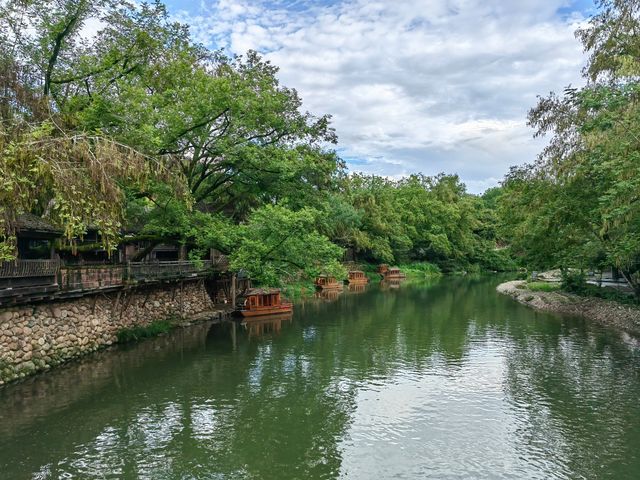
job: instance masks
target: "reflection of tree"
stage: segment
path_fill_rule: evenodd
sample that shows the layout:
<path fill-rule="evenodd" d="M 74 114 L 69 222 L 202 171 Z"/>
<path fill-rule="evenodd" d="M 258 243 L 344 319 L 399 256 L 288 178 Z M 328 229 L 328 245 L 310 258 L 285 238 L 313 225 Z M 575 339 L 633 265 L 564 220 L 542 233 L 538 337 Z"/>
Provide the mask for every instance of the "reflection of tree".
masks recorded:
<path fill-rule="evenodd" d="M 572 478 L 614 478 L 630 478 L 640 470 L 640 458 L 637 453 L 637 446 L 640 442 L 640 430 L 636 428 L 640 414 L 638 376 L 640 361 L 637 352 L 626 347 L 615 334 L 581 321 L 572 322 L 568 326 L 553 318 L 541 316 L 538 321 L 538 334 L 533 336 L 524 331 L 512 331 L 513 343 L 507 364 L 508 373 L 506 387 L 514 406 L 527 421 L 518 432 L 529 449 L 539 452 L 541 457 L 563 463 Z"/>
<path fill-rule="evenodd" d="M 429 368 L 429 358 L 436 352 L 455 364 L 464 356 L 469 317 L 460 298 L 473 302 L 464 281 L 452 289 L 436 284 L 427 289 L 408 285 L 383 294 L 374 289 L 357 296 L 355 301 L 341 297 L 331 304 L 307 302 L 296 309 L 297 319 L 277 336 L 258 342 L 249 340 L 248 335 L 238 335 L 235 350 L 225 326 L 215 327 L 203 344 L 204 333 L 170 345 L 162 338 L 137 347 L 133 350 L 116 355 L 119 360 L 100 364 L 105 371 L 98 383 L 84 377 L 80 385 L 73 385 L 78 375 L 71 370 L 53 396 L 63 405 L 70 402 L 74 408 L 38 412 L 53 429 L 47 440 L 40 439 L 39 452 L 49 452 L 52 439 L 61 448 L 50 454 L 50 461 L 59 460 L 56 455 L 76 450 L 75 444 L 92 445 L 108 426 L 115 428 L 112 449 L 127 451 L 131 471 L 135 470 L 148 453 L 142 446 L 144 439 L 157 433 L 157 426 L 165 424 L 169 450 L 178 448 L 181 458 L 215 459 L 217 470 L 231 474 L 260 477 L 262 472 L 299 465 L 301 476 L 329 476 L 341 468 L 338 441 L 347 429 L 354 407 L 355 385 L 372 377 L 389 376 L 408 365 L 419 370 Z M 193 425 L 208 417 L 214 426 L 204 441 L 194 439 Z M 70 438 L 54 426 L 74 422 L 79 417 L 86 422 Z M 13 440 L 14 446 L 30 441 L 38 427 L 34 424 Z M 173 468 L 193 469 L 178 458 L 173 458 Z M 237 471 L 238 465 L 245 465 L 247 470 Z"/>
<path fill-rule="evenodd" d="M 96 371 L 78 366 L 0 391 L 4 423 L 0 428 L 0 450 L 10 462 L 2 466 L 10 479 L 24 476 L 20 468 L 33 472 L 48 464 L 54 479 L 67 469 L 81 477 L 103 468 L 120 469 L 124 478 L 207 477 L 214 473 L 226 478 L 337 478 L 342 465 L 341 443 L 353 420 L 359 386 L 374 379 L 387 381 L 408 370 L 418 375 L 436 367 L 454 375 L 470 365 L 473 351 L 497 341 L 507 353 L 505 389 L 518 413 L 517 437 L 527 451 L 569 459 L 568 471 L 587 474 L 598 459 L 583 461 L 584 452 L 597 452 L 599 441 L 628 453 L 628 445 L 639 445 L 638 434 L 620 422 L 637 422 L 638 358 L 605 335 L 578 323 L 564 323 L 547 315 L 536 314 L 494 292 L 495 282 L 482 279 L 450 279 L 428 285 L 405 283 L 400 288 L 382 292 L 374 285 L 361 295 L 341 295 L 335 302 L 309 301 L 296 306 L 294 321 L 255 330 L 237 327 L 234 344 L 230 325 L 196 327 L 119 352 L 104 355 L 94 365 Z M 18 399 L 42 390 L 47 396 L 24 402 Z M 23 456 L 26 444 L 38 455 Z M 626 463 L 637 462 L 633 455 L 629 454 Z M 551 442 L 541 449 L 540 440 Z M 10 461 L 20 457 L 23 465 Z"/>

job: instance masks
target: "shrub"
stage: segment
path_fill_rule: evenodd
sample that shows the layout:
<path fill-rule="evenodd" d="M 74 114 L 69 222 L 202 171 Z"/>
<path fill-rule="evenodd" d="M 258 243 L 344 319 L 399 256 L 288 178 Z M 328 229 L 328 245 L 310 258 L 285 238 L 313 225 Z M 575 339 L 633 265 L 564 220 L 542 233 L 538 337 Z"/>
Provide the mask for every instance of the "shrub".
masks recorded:
<path fill-rule="evenodd" d="M 595 285 L 586 283 L 586 277 L 583 272 L 570 272 L 563 275 L 562 289 L 566 291 L 581 296 L 588 297 L 592 297 L 619 302 L 619 303 L 635 305 L 639 304 L 640 300 L 631 295 L 609 287 L 602 287 Z"/>
<path fill-rule="evenodd" d="M 401 270 L 407 274 L 412 276 L 427 277 L 437 276 L 441 275 L 441 269 L 436 265 L 431 263 L 425 262 L 419 262 L 421 263 L 405 264 L 400 266 Z"/>
<path fill-rule="evenodd" d="M 576 271 L 568 270 L 563 272 L 562 277 L 562 289 L 568 292 L 578 294 L 578 295 L 583 294 L 587 291 L 586 274 L 582 271 Z"/>
<path fill-rule="evenodd" d="M 518 266 L 512 257 L 511 257 L 509 249 L 489 249 L 478 255 L 477 261 L 482 270 L 502 272 L 512 272 L 517 270 Z"/>

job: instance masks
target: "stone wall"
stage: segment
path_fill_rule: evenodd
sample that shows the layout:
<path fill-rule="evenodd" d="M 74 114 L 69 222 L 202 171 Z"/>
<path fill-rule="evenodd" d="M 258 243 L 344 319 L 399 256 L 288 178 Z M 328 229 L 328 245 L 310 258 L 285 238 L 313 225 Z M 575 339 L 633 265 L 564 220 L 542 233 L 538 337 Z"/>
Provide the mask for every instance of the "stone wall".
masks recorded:
<path fill-rule="evenodd" d="M 130 288 L 110 293 L 92 295 L 58 302 L 23 305 L 0 310 L 0 385 L 48 368 L 114 343 L 120 330 L 136 326 L 144 326 L 156 320 L 170 320 L 179 324 L 214 310 L 214 306 L 204 288 L 203 279 L 160 285 Z"/>

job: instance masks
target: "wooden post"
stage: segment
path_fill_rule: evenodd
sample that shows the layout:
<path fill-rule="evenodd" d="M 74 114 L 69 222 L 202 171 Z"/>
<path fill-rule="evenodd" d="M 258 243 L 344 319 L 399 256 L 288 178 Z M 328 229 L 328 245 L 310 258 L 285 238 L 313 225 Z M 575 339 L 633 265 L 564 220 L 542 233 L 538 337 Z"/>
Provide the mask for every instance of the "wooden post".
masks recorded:
<path fill-rule="evenodd" d="M 232 307 L 235 311 L 236 305 L 236 274 L 232 272 L 231 285 L 231 297 Z"/>

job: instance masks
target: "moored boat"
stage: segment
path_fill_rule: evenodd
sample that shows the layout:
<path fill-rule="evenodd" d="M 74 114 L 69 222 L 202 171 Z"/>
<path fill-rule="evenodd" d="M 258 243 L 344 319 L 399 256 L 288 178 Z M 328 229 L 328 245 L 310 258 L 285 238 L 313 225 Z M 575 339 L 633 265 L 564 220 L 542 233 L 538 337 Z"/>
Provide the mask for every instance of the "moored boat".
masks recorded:
<path fill-rule="evenodd" d="M 240 316 L 247 317 L 282 314 L 293 312 L 293 307 L 292 303 L 285 301 L 281 298 L 281 293 L 280 289 L 272 289 L 253 288 L 247 290 L 239 299 L 235 313 Z"/>
<path fill-rule="evenodd" d="M 343 288 L 341 283 L 337 281 L 335 277 L 325 275 L 321 275 L 316 278 L 314 282 L 316 288 L 323 290 L 340 290 Z"/>
<path fill-rule="evenodd" d="M 350 285 L 363 285 L 368 283 L 369 279 L 363 271 L 356 270 L 348 271 L 348 276 L 347 283 Z"/>
<path fill-rule="evenodd" d="M 405 274 L 397 267 L 389 267 L 383 275 L 384 279 L 391 280 L 398 279 L 402 279 L 406 278 L 406 274 Z"/>

